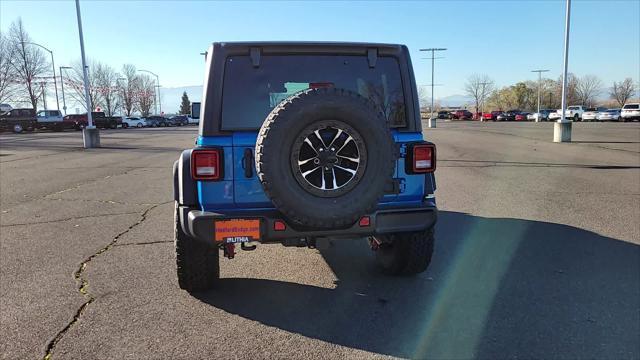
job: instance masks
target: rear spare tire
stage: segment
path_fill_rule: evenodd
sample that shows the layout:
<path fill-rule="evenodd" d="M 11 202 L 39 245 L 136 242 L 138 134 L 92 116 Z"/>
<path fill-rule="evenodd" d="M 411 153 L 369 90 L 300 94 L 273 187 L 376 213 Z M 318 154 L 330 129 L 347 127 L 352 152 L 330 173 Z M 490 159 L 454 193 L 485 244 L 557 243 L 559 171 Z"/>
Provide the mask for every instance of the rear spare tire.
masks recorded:
<path fill-rule="evenodd" d="M 372 212 L 384 192 L 385 185 L 392 179 L 396 159 L 394 142 L 385 117 L 378 106 L 358 94 L 343 89 L 323 88 L 319 89 L 309 89 L 291 96 L 274 108 L 263 123 L 257 138 L 255 162 L 258 176 L 266 194 L 277 208 L 291 221 L 302 225 L 327 228 L 351 225 L 361 216 Z"/>

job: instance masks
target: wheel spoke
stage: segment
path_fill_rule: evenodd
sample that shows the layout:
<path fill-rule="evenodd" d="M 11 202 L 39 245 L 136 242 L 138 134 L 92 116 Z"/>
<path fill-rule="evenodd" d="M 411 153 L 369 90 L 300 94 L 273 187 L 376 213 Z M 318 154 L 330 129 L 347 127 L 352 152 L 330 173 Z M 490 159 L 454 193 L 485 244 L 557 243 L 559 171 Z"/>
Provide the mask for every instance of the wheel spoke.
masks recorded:
<path fill-rule="evenodd" d="M 306 176 L 318 169 L 322 167 L 319 166 L 312 169 L 313 170 L 309 170 L 307 171 L 302 173 L 302 176 L 306 178 Z M 323 182 L 324 184 L 324 179 Z"/>
<path fill-rule="evenodd" d="M 338 138 L 339 138 L 343 131 L 341 130 L 343 129 L 338 129 L 337 133 L 336 134 L 329 145 L 326 147 L 330 148 Z"/>
<path fill-rule="evenodd" d="M 343 144 L 336 152 L 337 155 L 349 142 L 353 140 L 354 139 L 350 136 L 348 136 L 348 137 Z"/>
<path fill-rule="evenodd" d="M 301 166 L 308 163 L 309 162 L 315 159 L 317 159 L 317 157 L 313 157 L 305 160 L 300 161 L 299 159 L 298 164 L 300 166 Z"/>
<path fill-rule="evenodd" d="M 336 180 L 335 170 L 336 169 L 332 168 L 333 187 L 333 189 L 337 189 L 338 188 Z"/>
<path fill-rule="evenodd" d="M 356 173 L 356 170 L 354 170 L 346 168 L 336 165 L 333 166 L 336 168 L 338 168 L 347 172 L 353 175 Z"/>
<path fill-rule="evenodd" d="M 314 133 L 316 136 L 320 141 L 323 147 L 324 145 L 325 149 L 327 147 L 324 141 L 319 133 L 319 130 L 315 130 Z"/>
<path fill-rule="evenodd" d="M 325 175 L 324 171 L 322 171 L 321 174 L 322 183 L 321 184 L 321 188 L 322 190 L 326 190 Z"/>
<path fill-rule="evenodd" d="M 313 151 L 317 154 L 318 154 L 318 153 L 311 142 L 308 138 L 305 138 L 304 142 L 308 144 Z"/>
<path fill-rule="evenodd" d="M 336 156 L 340 158 L 346 159 L 353 162 L 358 163 L 360 162 L 360 159 L 358 158 L 354 158 L 346 156 L 341 155 L 337 155 L 336 153 Z"/>

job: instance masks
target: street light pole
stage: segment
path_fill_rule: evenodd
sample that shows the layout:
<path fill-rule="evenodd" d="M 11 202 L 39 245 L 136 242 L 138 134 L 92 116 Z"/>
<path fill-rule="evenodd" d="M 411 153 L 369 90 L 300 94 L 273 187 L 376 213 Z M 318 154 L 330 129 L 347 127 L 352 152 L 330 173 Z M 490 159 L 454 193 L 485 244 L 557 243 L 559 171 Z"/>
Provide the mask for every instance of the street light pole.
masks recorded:
<path fill-rule="evenodd" d="M 59 69 L 59 71 L 61 79 L 61 85 L 63 104 L 63 110 L 65 115 L 67 115 L 66 109 L 67 110 L 65 98 L 64 89 L 63 69 L 71 69 L 71 67 L 64 66 L 60 66 Z"/>
<path fill-rule="evenodd" d="M 561 109 L 561 117 L 554 125 L 554 142 L 571 142 L 571 136 L 572 122 L 565 119 L 566 105 L 567 80 L 568 66 L 569 39 L 570 23 L 570 16 L 571 0 L 566 0 L 565 27 L 564 50 L 562 88 Z"/>
<path fill-rule="evenodd" d="M 483 115 L 483 111 L 486 94 L 486 86 L 492 83 L 490 82 L 482 82 L 478 84 L 482 86 L 482 99 L 480 102 L 480 119 L 478 119 L 482 122 L 484 118 Z M 477 108 L 476 111 L 478 110 Z"/>
<path fill-rule="evenodd" d="M 419 49 L 419 51 L 431 51 L 432 53 L 431 57 L 432 63 L 432 69 L 431 88 L 432 88 L 431 95 L 431 114 L 428 123 L 428 127 L 431 128 L 436 127 L 436 122 L 434 118 L 433 120 L 434 108 L 434 88 L 435 84 L 434 79 L 434 69 L 435 51 L 443 51 L 448 50 L 445 48 L 429 48 L 425 49 Z"/>
<path fill-rule="evenodd" d="M 81 52 L 81 56 L 83 71 L 83 77 L 85 96 L 85 100 L 87 111 L 88 126 L 83 129 L 83 140 L 85 148 L 89 148 L 100 147 L 100 143 L 99 130 L 93 125 L 92 112 L 91 114 L 92 108 L 91 101 L 89 93 L 88 72 L 86 61 L 82 28 L 81 15 L 79 0 L 74 1 L 76 5 L 77 19 L 79 32 L 79 36 Z"/>
<path fill-rule="evenodd" d="M 534 70 L 531 72 L 537 72 L 539 77 L 538 82 L 538 90 L 537 109 L 536 122 L 540 122 L 540 113 L 541 93 L 541 73 L 543 72 L 547 72 L 550 70 L 544 69 L 540 69 L 538 70 Z"/>
<path fill-rule="evenodd" d="M 53 52 L 47 48 L 39 44 L 31 42 L 23 42 L 26 44 L 37 46 L 41 48 L 50 53 L 51 57 L 52 66 L 54 83 L 56 98 L 57 110 L 59 110 L 59 101 L 58 96 L 57 85 L 55 69 L 55 65 L 54 61 Z"/>
<path fill-rule="evenodd" d="M 160 91 L 159 76 L 156 74 L 150 71 L 140 69 L 142 70 L 137 70 L 140 72 L 145 72 L 154 75 L 156 78 L 156 86 L 155 86 L 157 89 L 157 98 L 158 100 L 157 105 L 159 105 L 160 109 L 160 113 L 162 113 L 161 101 L 160 96 Z M 156 106 L 156 114 L 158 114 L 157 108 Z"/>

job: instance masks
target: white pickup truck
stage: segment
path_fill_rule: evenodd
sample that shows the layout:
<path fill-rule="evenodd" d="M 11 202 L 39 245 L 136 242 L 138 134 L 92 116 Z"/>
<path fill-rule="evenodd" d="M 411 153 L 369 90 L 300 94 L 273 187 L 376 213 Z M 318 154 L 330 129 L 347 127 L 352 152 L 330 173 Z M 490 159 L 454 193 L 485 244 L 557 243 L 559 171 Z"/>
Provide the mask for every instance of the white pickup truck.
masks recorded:
<path fill-rule="evenodd" d="M 46 128 L 50 130 L 58 131 L 62 131 L 64 129 L 63 116 L 59 110 L 42 110 L 37 113 L 37 128 Z"/>
<path fill-rule="evenodd" d="M 565 119 L 569 119 L 575 121 L 581 121 L 582 115 L 585 111 L 585 107 L 581 105 L 577 105 L 573 106 L 570 106 L 566 108 L 565 115 Z M 549 114 L 549 120 L 559 120 L 562 116 L 562 109 L 558 109 L 557 111 Z"/>

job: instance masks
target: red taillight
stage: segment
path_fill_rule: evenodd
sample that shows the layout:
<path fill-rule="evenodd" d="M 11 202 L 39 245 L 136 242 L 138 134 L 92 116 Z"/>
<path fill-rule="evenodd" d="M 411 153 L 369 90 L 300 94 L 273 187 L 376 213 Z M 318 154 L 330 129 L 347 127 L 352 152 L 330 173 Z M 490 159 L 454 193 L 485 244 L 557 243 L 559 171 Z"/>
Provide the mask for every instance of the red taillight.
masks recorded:
<path fill-rule="evenodd" d="M 370 217 L 368 216 L 363 216 L 359 221 L 359 226 L 362 227 L 366 227 L 370 226 Z"/>
<path fill-rule="evenodd" d="M 427 173 L 435 171 L 436 163 L 436 156 L 435 145 L 431 144 L 420 144 L 413 147 L 412 165 L 412 169 L 414 173 Z"/>
<path fill-rule="evenodd" d="M 284 221 L 280 220 L 275 220 L 274 223 L 274 230 L 277 231 L 285 231 L 286 229 L 286 224 Z"/>
<path fill-rule="evenodd" d="M 220 151 L 212 149 L 213 150 L 193 150 L 191 157 L 191 168 L 192 178 L 196 180 L 219 180 L 221 177 L 221 170 Z"/>

